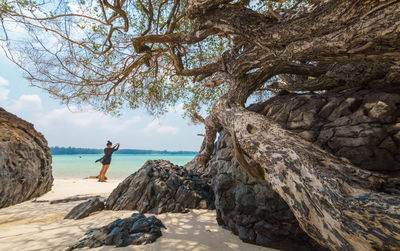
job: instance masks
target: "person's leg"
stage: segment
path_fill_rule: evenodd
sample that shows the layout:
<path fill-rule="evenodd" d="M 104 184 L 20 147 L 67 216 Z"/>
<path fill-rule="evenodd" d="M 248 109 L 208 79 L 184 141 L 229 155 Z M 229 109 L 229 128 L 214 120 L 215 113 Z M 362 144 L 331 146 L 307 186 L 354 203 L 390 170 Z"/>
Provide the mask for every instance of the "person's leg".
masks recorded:
<path fill-rule="evenodd" d="M 109 166 L 109 164 L 107 165 L 103 165 L 103 167 L 99 175 L 99 181 L 103 182 L 105 179 L 105 175 Z"/>
<path fill-rule="evenodd" d="M 108 164 L 107 166 L 106 164 L 102 175 L 102 181 L 105 181 L 105 176 L 108 169 L 110 165 Z"/>
<path fill-rule="evenodd" d="M 102 165 L 102 168 L 98 176 L 98 181 L 102 181 L 102 178 L 105 168 L 106 165 Z"/>

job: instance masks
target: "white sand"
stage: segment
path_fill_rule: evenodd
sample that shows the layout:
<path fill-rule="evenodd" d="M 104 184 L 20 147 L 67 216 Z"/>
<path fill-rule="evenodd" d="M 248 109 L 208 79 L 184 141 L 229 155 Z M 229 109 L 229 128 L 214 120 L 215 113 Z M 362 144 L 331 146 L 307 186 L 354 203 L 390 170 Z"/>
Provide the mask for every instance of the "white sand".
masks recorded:
<path fill-rule="evenodd" d="M 42 203 L 35 203 L 28 201 L 17 205 L 0 209 L 0 249 L 9 251 L 16 250 L 62 250 L 78 241 L 88 229 L 105 225 L 116 219 L 130 216 L 135 211 L 102 211 L 80 220 L 64 220 L 63 217 L 76 205 L 83 201 L 56 204 Z M 245 243 L 230 232 L 217 225 L 215 211 L 203 210 L 193 210 L 186 214 L 167 213 L 156 216 L 169 228 L 163 231 L 163 236 L 154 243 L 142 246 L 130 246 L 123 248 L 117 248 L 110 246 L 104 246 L 92 250 L 196 250 L 215 250 L 219 251 L 228 250 L 274 250 Z M 95 180 L 75 179 L 56 179 L 52 190 L 37 200 L 51 200 L 64 198 L 77 195 L 100 195 L 107 196 L 121 181 L 113 180 L 103 183 L 99 183 Z"/>

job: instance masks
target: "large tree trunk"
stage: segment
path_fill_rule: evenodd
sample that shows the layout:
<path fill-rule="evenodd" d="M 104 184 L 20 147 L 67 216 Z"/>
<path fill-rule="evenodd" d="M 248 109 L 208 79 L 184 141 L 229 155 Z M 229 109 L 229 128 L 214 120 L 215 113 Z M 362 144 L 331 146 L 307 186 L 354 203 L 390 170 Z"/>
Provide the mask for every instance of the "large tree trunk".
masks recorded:
<path fill-rule="evenodd" d="M 276 85 L 272 88 L 291 90 L 327 90 L 336 91 L 359 87 L 373 88 L 398 83 L 399 63 L 399 33 L 400 1 L 315 1 L 319 4 L 282 19 L 273 18 L 244 8 L 215 7 L 231 1 L 192 1 L 192 8 L 188 12 L 196 21 L 216 30 L 241 39 L 246 45 L 224 53 L 220 71 L 227 72 L 230 77 L 220 76 L 228 82 L 229 90 L 214 106 L 210 119 L 213 123 L 206 123 L 206 132 L 212 132 L 221 126 L 232 135 L 236 158 L 242 167 L 255 177 L 266 179 L 291 208 L 304 231 L 321 244 L 335 250 L 387 250 L 400 248 L 400 179 L 358 168 L 345 159 L 337 157 L 320 149 L 296 135 L 285 130 L 265 116 L 246 110 L 243 105 L 249 96 L 274 76 L 282 74 L 288 75 L 283 86 Z M 212 149 L 213 143 L 206 140 L 215 138 L 208 134 L 204 144 L 210 147 L 201 151 L 203 159 Z"/>
<path fill-rule="evenodd" d="M 400 248 L 400 197 L 393 188 L 400 184 L 399 179 L 361 169 L 354 166 L 346 159 L 336 157 L 316 147 L 292 133 L 283 129 L 276 123 L 259 114 L 247 110 L 240 105 L 221 99 L 214 107 L 213 113 L 223 128 L 236 137 L 236 143 L 242 152 L 245 162 L 239 163 L 246 169 L 255 167 L 255 165 L 246 163 L 247 155 L 258 163 L 265 171 L 264 177 L 286 202 L 292 210 L 304 231 L 321 244 L 335 250 L 388 250 Z"/>

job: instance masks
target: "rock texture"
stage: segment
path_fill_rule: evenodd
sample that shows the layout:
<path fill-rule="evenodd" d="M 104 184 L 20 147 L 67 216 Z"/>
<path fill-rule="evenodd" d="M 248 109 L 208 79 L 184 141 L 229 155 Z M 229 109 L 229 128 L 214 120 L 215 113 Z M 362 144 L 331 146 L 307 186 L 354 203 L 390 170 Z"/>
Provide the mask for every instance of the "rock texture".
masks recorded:
<path fill-rule="evenodd" d="M 232 154 L 233 149 L 231 136 L 224 131 L 221 131 L 213 156 L 206 167 L 197 166 L 194 162 L 188 163 L 185 167 L 190 170 L 203 174 L 202 178 L 212 180 L 213 188 L 215 195 L 215 204 L 217 212 L 217 220 L 219 224 L 227 227 L 243 241 L 269 247 L 285 250 L 324 250 L 301 229 L 295 217 L 285 202 L 274 192 L 266 181 L 257 180 L 247 174 L 245 170 L 241 168 L 237 161 Z"/>
<path fill-rule="evenodd" d="M 382 171 L 400 171 L 400 85 L 381 89 L 353 91 L 320 95 L 314 94 L 291 94 L 274 97 L 265 102 L 251 106 L 250 110 L 263 114 L 277 122 L 284 128 L 295 132 L 306 140 L 337 156 L 345 157 L 355 165 L 364 169 Z"/>
<path fill-rule="evenodd" d="M 98 196 L 95 197 L 87 201 L 81 203 L 76 206 L 66 215 L 64 219 L 72 219 L 76 220 L 84 218 L 88 216 L 92 213 L 94 212 L 103 210 L 105 206 L 105 202 L 106 198 Z"/>
<path fill-rule="evenodd" d="M 354 164 L 365 169 L 376 170 L 390 174 L 396 175 L 400 169 L 400 142 L 397 136 L 400 130 L 400 87 L 391 87 L 372 91 L 364 90 L 343 93 L 318 95 L 314 94 L 289 94 L 276 96 L 265 102 L 252 105 L 248 109 L 267 116 L 280 124 L 284 128 L 295 132 L 303 138 L 338 156 L 346 157 Z M 203 177 L 212 179 L 216 199 L 217 219 L 219 224 L 226 226 L 244 241 L 286 250 L 318 250 L 322 249 L 301 230 L 293 214 L 283 200 L 270 187 L 267 182 L 257 180 L 248 175 L 232 155 L 233 146 L 231 137 L 225 131 L 221 131 L 212 157 L 205 167 L 200 166 L 193 162 L 185 166 L 188 170 L 203 173 Z"/>
<path fill-rule="evenodd" d="M 49 191 L 51 188 L 53 180 L 51 164 L 52 160 L 50 151 L 46 141 L 42 134 L 41 134 L 34 129 L 33 125 L 0 108 L 0 208 L 16 204 L 32 198 L 37 197 Z"/>
<path fill-rule="evenodd" d="M 170 211 L 181 211 L 186 208 L 198 208 L 200 204 L 192 203 L 194 197 L 198 201 L 211 201 L 204 198 L 212 198 L 209 188 L 205 189 L 207 182 L 211 182 L 215 197 L 218 223 L 227 227 L 243 241 L 284 250 L 324 250 L 301 229 L 295 217 L 285 202 L 272 190 L 267 181 L 261 181 L 250 177 L 238 163 L 232 153 L 233 147 L 230 135 L 221 130 L 213 156 L 206 166 L 200 166 L 193 162 L 187 164 L 185 168 L 177 167 L 166 161 L 150 161 L 140 170 L 125 180 L 112 194 L 106 203 L 108 207 L 114 209 L 137 209 L 144 212 L 149 211 L 158 213 Z M 370 91 L 364 90 L 335 94 L 288 94 L 275 97 L 263 103 L 252 105 L 249 109 L 265 115 L 277 122 L 284 128 L 295 132 L 305 139 L 338 156 L 346 157 L 354 164 L 368 170 L 375 170 L 395 175 L 400 169 L 399 163 L 400 143 L 398 137 L 400 130 L 400 87 L 392 87 Z M 204 189 L 209 194 L 201 199 L 199 195 L 204 194 Z M 181 191 L 180 184 L 186 184 L 187 188 Z M 198 189 L 192 184 L 201 184 L 202 189 Z M 194 183 L 192 178 L 187 177 L 196 177 Z M 190 203 L 191 207 L 186 204 L 181 203 Z"/>
<path fill-rule="evenodd" d="M 148 160 L 138 171 L 128 177 L 113 190 L 106 202 L 106 208 L 114 210 L 137 210 L 142 213 L 149 212 L 153 213 L 176 212 L 184 212 L 188 209 L 214 209 L 214 194 L 210 185 L 197 174 L 188 171 L 182 167 L 174 165 L 168 161 L 162 160 Z"/>
<path fill-rule="evenodd" d="M 117 247 L 124 247 L 130 245 L 138 245 L 151 243 L 153 242 L 162 235 L 161 228 L 165 228 L 162 222 L 154 216 L 146 217 L 142 214 L 135 213 L 130 217 L 116 220 L 107 225 L 100 228 L 90 229 L 84 238 L 74 245 L 68 248 L 67 250 L 72 250 L 85 247 L 94 248 L 106 245 L 113 245 Z"/>

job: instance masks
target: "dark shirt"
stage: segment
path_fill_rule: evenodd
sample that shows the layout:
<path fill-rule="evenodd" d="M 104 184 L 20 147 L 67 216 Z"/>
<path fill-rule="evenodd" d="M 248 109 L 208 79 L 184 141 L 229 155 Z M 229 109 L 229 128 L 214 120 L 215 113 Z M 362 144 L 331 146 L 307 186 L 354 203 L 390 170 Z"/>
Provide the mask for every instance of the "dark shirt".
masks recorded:
<path fill-rule="evenodd" d="M 119 145 L 117 146 L 112 147 L 114 148 L 105 148 L 104 150 L 104 154 L 105 154 L 102 161 L 102 164 L 110 164 L 111 162 L 111 157 L 113 153 L 114 152 L 118 150 L 119 149 Z"/>

